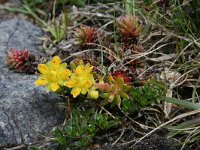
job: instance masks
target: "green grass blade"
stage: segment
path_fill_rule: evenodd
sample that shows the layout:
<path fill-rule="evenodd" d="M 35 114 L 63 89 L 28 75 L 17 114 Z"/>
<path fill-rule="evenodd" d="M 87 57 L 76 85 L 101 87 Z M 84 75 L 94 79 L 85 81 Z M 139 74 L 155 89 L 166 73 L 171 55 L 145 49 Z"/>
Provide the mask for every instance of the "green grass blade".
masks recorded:
<path fill-rule="evenodd" d="M 126 13 L 127 15 L 130 14 L 134 16 L 135 16 L 135 1 L 133 0 L 126 0 L 125 5 Z"/>
<path fill-rule="evenodd" d="M 200 109 L 200 104 L 198 104 L 190 102 L 187 101 L 174 98 L 166 97 L 165 100 L 167 102 L 182 106 L 186 108 L 195 110 Z"/>

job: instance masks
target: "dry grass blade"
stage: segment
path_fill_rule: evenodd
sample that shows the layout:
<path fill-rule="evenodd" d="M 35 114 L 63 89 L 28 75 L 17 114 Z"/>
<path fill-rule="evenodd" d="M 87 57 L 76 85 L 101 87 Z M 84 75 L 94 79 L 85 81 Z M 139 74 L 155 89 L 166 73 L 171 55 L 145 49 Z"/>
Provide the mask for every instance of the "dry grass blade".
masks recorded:
<path fill-rule="evenodd" d="M 136 144 L 140 142 L 147 137 L 159 129 L 177 120 L 190 116 L 195 114 L 200 113 L 200 110 L 195 110 L 193 111 L 184 113 L 175 117 L 168 121 L 162 124 L 151 131 L 144 136 L 142 137 L 137 141 L 135 140 L 124 143 L 125 145 L 130 144 L 136 141 L 136 143 L 135 144 L 131 146 L 131 148 L 136 145 Z"/>

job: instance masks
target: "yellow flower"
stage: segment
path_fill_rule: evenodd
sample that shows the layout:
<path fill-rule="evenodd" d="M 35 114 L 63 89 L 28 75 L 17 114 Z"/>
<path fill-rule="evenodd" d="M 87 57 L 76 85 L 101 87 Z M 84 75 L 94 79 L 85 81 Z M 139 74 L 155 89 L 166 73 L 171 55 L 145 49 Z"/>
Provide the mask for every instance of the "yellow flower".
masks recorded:
<path fill-rule="evenodd" d="M 93 76 L 91 72 L 93 68 L 93 67 L 88 64 L 84 65 L 85 64 L 81 64 L 79 65 L 78 65 L 71 75 L 69 80 L 65 83 L 65 86 L 69 87 L 67 88 L 72 88 L 71 94 L 72 94 L 74 98 L 78 96 L 79 94 L 83 94 L 84 95 L 89 91 L 90 87 L 94 84 L 94 80 Z"/>
<path fill-rule="evenodd" d="M 65 63 L 61 63 L 60 57 L 56 56 L 54 57 L 53 57 L 52 61 L 50 61 L 46 64 L 39 64 L 38 67 L 39 72 L 40 70 L 41 75 L 38 80 L 35 81 L 35 84 L 38 86 L 46 86 L 46 91 L 48 92 L 52 90 L 52 91 L 56 91 L 61 87 L 59 86 L 63 86 L 66 81 L 68 80 L 71 73 L 71 71 L 67 69 L 66 70 L 67 64 Z"/>

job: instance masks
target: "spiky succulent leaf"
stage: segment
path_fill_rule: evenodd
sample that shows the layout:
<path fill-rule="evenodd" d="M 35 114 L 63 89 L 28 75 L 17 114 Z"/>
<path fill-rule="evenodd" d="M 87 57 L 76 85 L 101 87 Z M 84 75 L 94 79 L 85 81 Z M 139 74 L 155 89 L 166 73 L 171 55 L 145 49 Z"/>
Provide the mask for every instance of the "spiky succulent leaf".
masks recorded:
<path fill-rule="evenodd" d="M 118 105 L 119 107 L 121 104 L 122 97 L 123 98 L 127 99 L 129 98 L 128 93 L 131 89 L 131 86 L 128 86 L 128 85 L 124 83 L 124 79 L 120 77 L 116 77 L 115 81 L 112 77 L 113 76 L 109 76 L 107 79 L 109 84 L 109 87 L 106 92 L 110 95 L 109 98 L 109 102 L 110 102 L 112 106 Z"/>
<path fill-rule="evenodd" d="M 97 29 L 92 27 L 86 26 L 82 26 L 76 30 L 76 37 L 78 42 L 80 46 L 85 46 L 92 43 L 96 43 L 95 42 L 97 39 Z"/>
<path fill-rule="evenodd" d="M 12 69 L 16 71 L 17 72 L 33 73 L 35 70 L 35 64 L 34 66 L 35 59 L 35 55 L 31 54 L 27 49 L 23 51 L 24 50 L 18 50 L 14 48 L 15 49 L 13 49 L 8 53 L 5 63 L 8 67 L 10 69 Z"/>
<path fill-rule="evenodd" d="M 140 25 L 138 21 L 138 18 L 134 16 L 130 15 L 126 15 L 128 16 L 121 17 L 117 23 L 118 25 L 118 31 L 124 39 L 125 38 L 132 38 L 134 39 L 138 37 L 142 31 L 142 27 Z"/>

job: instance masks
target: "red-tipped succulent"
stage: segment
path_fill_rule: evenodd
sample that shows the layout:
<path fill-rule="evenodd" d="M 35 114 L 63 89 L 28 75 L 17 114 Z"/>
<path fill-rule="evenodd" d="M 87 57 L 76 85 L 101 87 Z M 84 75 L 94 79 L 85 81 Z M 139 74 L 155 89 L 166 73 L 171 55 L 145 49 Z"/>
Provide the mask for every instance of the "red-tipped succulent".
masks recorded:
<path fill-rule="evenodd" d="M 92 27 L 86 26 L 82 26 L 76 30 L 76 37 L 78 42 L 80 46 L 86 46 L 92 43 L 95 43 L 96 42 L 98 37 L 97 36 L 97 29 Z"/>
<path fill-rule="evenodd" d="M 35 55 L 31 54 L 27 49 L 23 51 L 24 50 L 16 50 L 15 48 L 11 50 L 8 54 L 6 60 L 6 62 L 5 62 L 9 69 L 12 69 L 17 72 L 32 73 L 34 73 L 35 69 L 34 63 L 35 61 Z"/>
<path fill-rule="evenodd" d="M 119 34 L 120 32 L 122 40 L 126 42 L 128 40 L 136 40 L 139 36 L 142 31 L 142 29 L 141 25 L 140 25 L 137 17 L 131 15 L 127 15 L 125 16 L 120 18 L 117 23 L 118 29 L 117 27 Z"/>
<path fill-rule="evenodd" d="M 129 72 L 127 71 L 115 71 L 112 75 L 112 77 L 116 80 L 117 77 L 119 77 L 123 79 L 125 84 L 130 85 L 131 85 L 132 81 L 132 78 L 128 76 L 129 74 Z"/>

